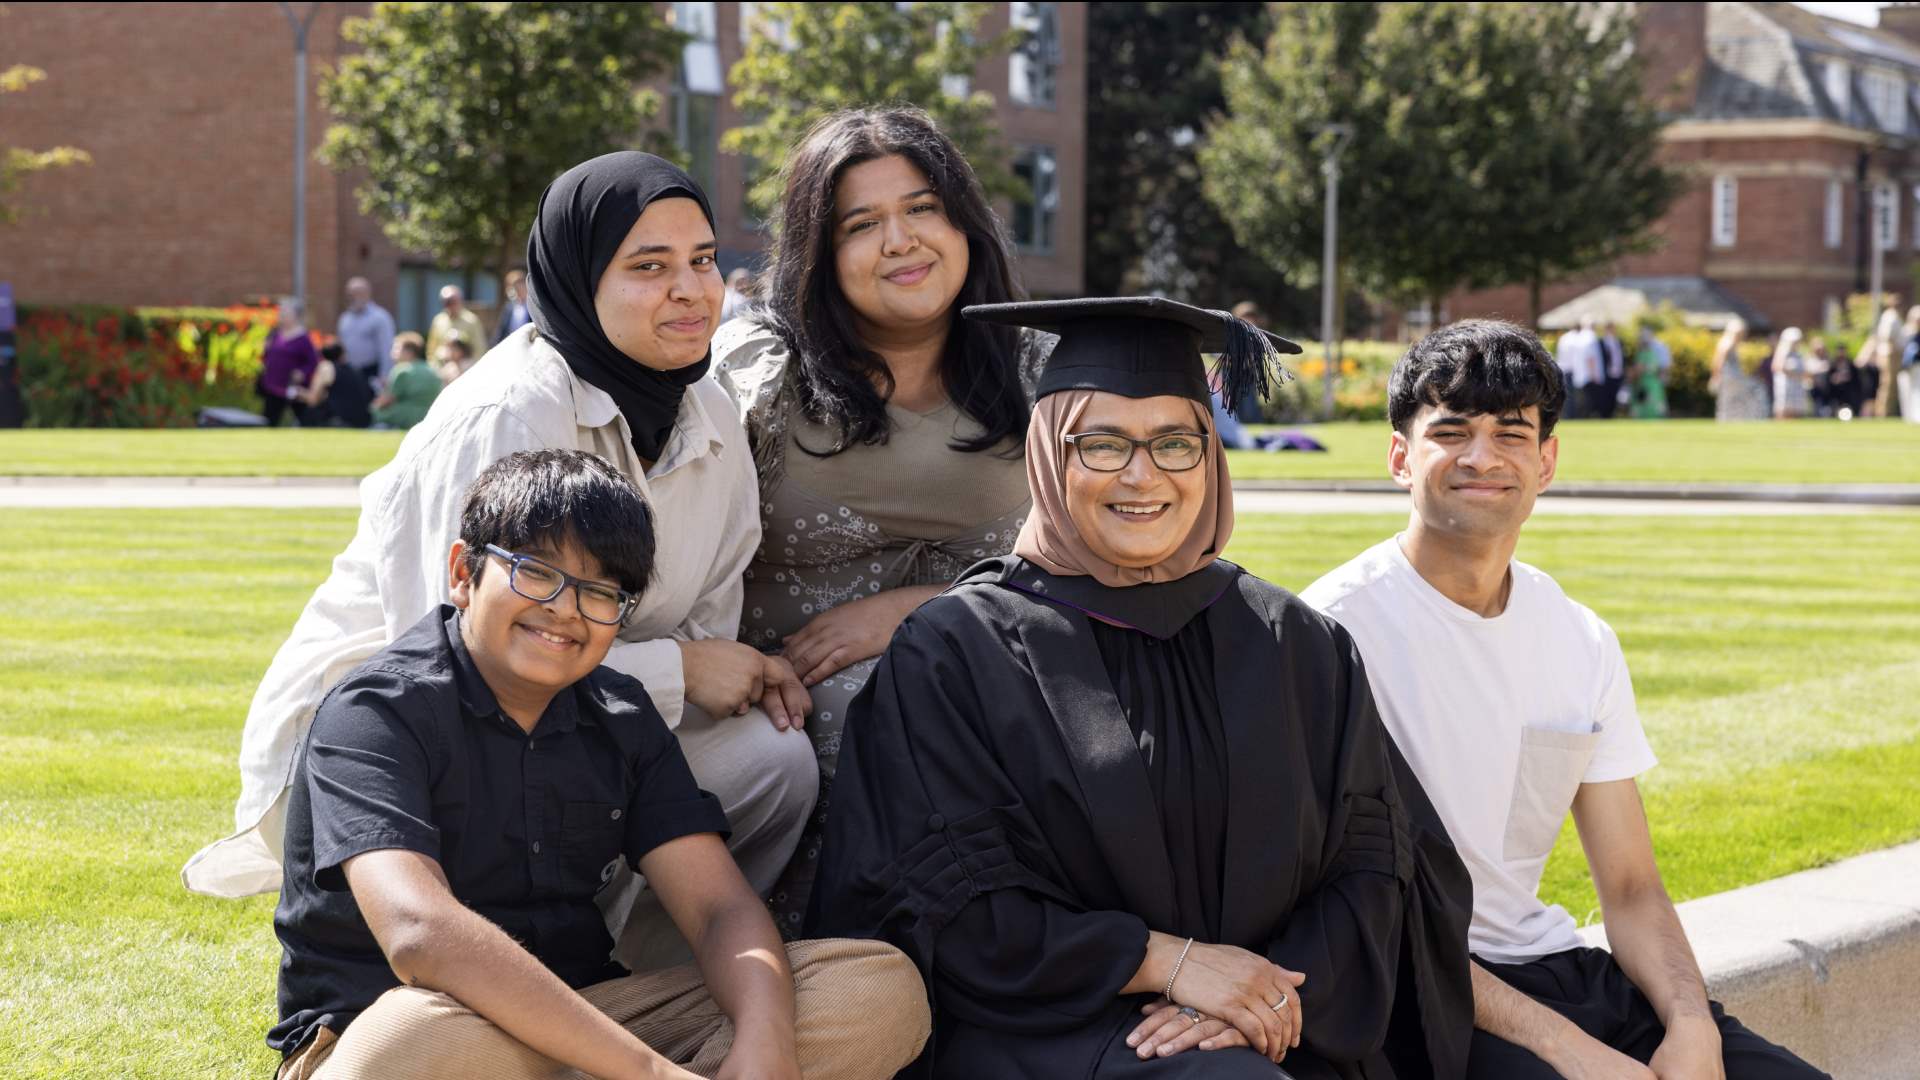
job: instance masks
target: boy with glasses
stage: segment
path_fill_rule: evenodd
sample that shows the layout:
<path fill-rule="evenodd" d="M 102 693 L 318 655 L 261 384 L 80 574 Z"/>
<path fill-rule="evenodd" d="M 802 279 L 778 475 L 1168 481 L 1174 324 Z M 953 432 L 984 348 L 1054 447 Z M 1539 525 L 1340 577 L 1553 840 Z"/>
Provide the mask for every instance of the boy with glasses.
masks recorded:
<path fill-rule="evenodd" d="M 470 488 L 447 564 L 453 603 L 427 616 L 329 692 L 298 756 L 288 808 L 284 883 L 274 925 L 283 946 L 277 1024 L 267 1042 L 285 1055 L 280 1078 L 545 1077 L 573 1068 L 599 1077 L 886 1077 L 916 1056 L 930 1025 L 917 972 L 899 952 L 875 942 L 811 941 L 783 947 L 767 911 L 721 843 L 728 825 L 715 798 L 699 789 L 675 741 L 640 683 L 599 664 L 653 573 L 654 541 L 648 510 L 635 486 L 600 458 L 578 450 L 516 452 L 487 469 Z M 594 900 L 623 859 L 644 876 L 693 948 L 696 964 L 633 975 L 609 958 L 614 944 Z"/>

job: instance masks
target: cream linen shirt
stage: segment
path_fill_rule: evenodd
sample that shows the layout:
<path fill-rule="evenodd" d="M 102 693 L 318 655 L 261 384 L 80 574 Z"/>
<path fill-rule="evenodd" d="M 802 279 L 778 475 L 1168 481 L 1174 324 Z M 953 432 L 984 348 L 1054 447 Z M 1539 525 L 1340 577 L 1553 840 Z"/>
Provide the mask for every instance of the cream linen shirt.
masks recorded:
<path fill-rule="evenodd" d="M 358 531 L 304 610 L 260 683 L 246 719 L 240 755 L 242 787 L 235 814 L 236 833 L 199 851 L 181 871 L 185 885 L 198 893 L 237 897 L 279 888 L 285 804 L 298 745 L 328 689 L 450 596 L 448 562 L 466 488 L 489 464 L 520 450 L 574 448 L 599 454 L 636 482 L 651 508 L 658 542 L 654 575 L 634 614 L 608 655 L 606 664 L 641 681 L 670 728 L 680 724 L 685 688 L 678 641 L 737 637 L 742 599 L 742 575 L 761 538 L 757 486 L 747 439 L 726 392 L 708 378 L 688 389 L 659 461 L 643 474 L 624 419 L 609 394 L 575 377 L 559 354 L 528 326 L 516 331 L 437 398 L 424 421 L 409 431 L 392 461 L 362 481 Z"/>

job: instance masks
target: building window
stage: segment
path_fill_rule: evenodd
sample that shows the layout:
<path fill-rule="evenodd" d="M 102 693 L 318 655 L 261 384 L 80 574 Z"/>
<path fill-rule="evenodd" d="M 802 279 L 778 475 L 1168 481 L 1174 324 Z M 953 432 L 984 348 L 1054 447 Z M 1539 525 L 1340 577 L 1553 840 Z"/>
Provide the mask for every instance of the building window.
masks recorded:
<path fill-rule="evenodd" d="M 688 172 L 707 191 L 717 190 L 717 146 L 719 134 L 719 96 L 715 94 L 696 93 L 681 82 L 673 88 L 672 99 L 675 143 L 688 156 Z"/>
<path fill-rule="evenodd" d="M 1055 155 L 1050 148 L 1032 147 L 1019 152 L 1013 167 L 1016 178 L 1029 194 L 1026 200 L 1016 202 L 1013 211 L 1013 231 L 1017 246 L 1023 251 L 1039 254 L 1052 253 L 1055 241 L 1055 223 L 1058 216 L 1059 190 Z"/>
<path fill-rule="evenodd" d="M 1730 248 L 1734 246 L 1736 239 L 1737 205 L 1737 182 L 1734 177 L 1721 175 L 1714 178 L 1712 188 L 1711 229 L 1713 247 Z"/>
<path fill-rule="evenodd" d="M 1829 180 L 1826 187 L 1824 218 L 1824 243 L 1828 249 L 1837 249 L 1841 247 L 1843 239 L 1843 209 L 1844 199 L 1842 182 L 1836 180 Z"/>
<path fill-rule="evenodd" d="M 1920 251 L 1920 186 L 1916 186 L 1911 189 L 1913 194 L 1915 208 L 1912 214 L 1913 225 L 1912 229 L 1913 235 L 1912 246 L 1916 251 Z"/>
<path fill-rule="evenodd" d="M 1883 182 L 1875 186 L 1873 194 L 1874 235 L 1881 251 L 1893 250 L 1897 245 L 1899 214 L 1898 188 L 1892 182 Z"/>
<path fill-rule="evenodd" d="M 1009 94 L 1012 101 L 1019 105 L 1051 107 L 1055 104 L 1061 54 L 1057 3 L 1020 3 L 1010 4 L 1010 22 L 1013 27 L 1027 32 L 1025 42 L 1009 57 Z"/>
<path fill-rule="evenodd" d="M 1905 134 L 1907 127 L 1906 82 L 1899 74 L 1876 69 L 1868 69 L 1863 72 L 1861 83 L 1863 95 L 1875 126 L 1883 131 L 1894 134 Z"/>
<path fill-rule="evenodd" d="M 673 3 L 673 23 L 675 28 L 697 42 L 713 42 L 717 40 L 717 4 L 713 2 L 691 2 L 687 0 Z"/>
<path fill-rule="evenodd" d="M 1852 98 L 1850 69 L 1846 63 L 1836 60 L 1828 60 L 1824 66 L 1824 84 L 1825 90 L 1835 110 L 1837 119 L 1844 123 L 1850 123 L 1852 119 Z"/>

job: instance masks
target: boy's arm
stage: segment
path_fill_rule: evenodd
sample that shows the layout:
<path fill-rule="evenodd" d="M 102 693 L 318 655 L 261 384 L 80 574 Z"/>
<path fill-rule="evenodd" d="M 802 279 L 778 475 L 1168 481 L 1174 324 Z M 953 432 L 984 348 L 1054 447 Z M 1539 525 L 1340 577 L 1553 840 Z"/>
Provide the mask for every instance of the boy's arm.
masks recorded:
<path fill-rule="evenodd" d="M 1477 961 L 1470 961 L 1475 1027 L 1533 1053 L 1567 1080 L 1653 1080 L 1654 1073 L 1638 1062 L 1594 1039 L 1565 1017 L 1539 1003 L 1483 968 Z"/>
<path fill-rule="evenodd" d="M 591 1075 L 609 1078 L 690 1080 L 694 1075 L 669 1062 L 581 997 L 497 926 L 461 904 L 452 893 L 438 861 L 402 848 L 367 852 L 346 860 L 342 867 L 352 895 L 397 976 L 408 985 L 445 993 L 532 1049 Z"/>
<path fill-rule="evenodd" d="M 1596 889 L 1613 955 L 1625 974 L 1649 1001 L 1668 1033 L 1652 1063 L 1661 1077 L 1700 1077 L 1718 1080 L 1724 1076 L 1719 1028 L 1710 1011 L 1703 978 L 1657 867 L 1643 806 L 1633 779 L 1582 784 L 1571 807 Z"/>
<path fill-rule="evenodd" d="M 690 945 L 713 1000 L 732 1021 L 736 1040 L 718 1076 L 801 1080 L 795 1049 L 793 980 L 784 947 L 765 906 L 746 881 L 720 838 L 711 832 L 681 836 L 653 848 L 639 859 L 638 868 Z"/>

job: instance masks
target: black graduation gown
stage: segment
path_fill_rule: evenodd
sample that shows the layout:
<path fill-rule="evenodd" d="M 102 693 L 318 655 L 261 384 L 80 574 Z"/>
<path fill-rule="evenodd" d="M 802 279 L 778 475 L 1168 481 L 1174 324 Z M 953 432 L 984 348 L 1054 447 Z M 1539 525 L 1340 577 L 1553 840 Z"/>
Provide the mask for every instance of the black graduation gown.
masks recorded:
<path fill-rule="evenodd" d="M 1438 819 L 1380 723 L 1351 637 L 1283 590 L 1221 561 L 1176 582 L 1111 590 L 1086 577 L 1055 577 L 1011 556 L 982 563 L 904 622 L 850 714 L 808 927 L 812 935 L 878 937 L 903 949 L 923 971 L 936 1018 L 926 1054 L 901 1075 L 947 1077 L 1455 1077 L 1463 1074 L 1472 1025 L 1466 940 L 1471 884 Z M 1198 618 L 1212 640 L 1213 683 L 1225 744 L 1223 873 L 1212 919 L 1179 878 L 1199 871 L 1193 850 L 1170 851 L 1148 770 L 1088 622 L 1091 612 L 1167 640 Z M 1149 929 L 1240 946 L 1304 974 L 1302 1044 L 1279 1070 L 1250 1050 L 1195 1051 L 1144 1064 L 1123 1043 L 1151 995 L 1116 996 L 1142 962 Z"/>

